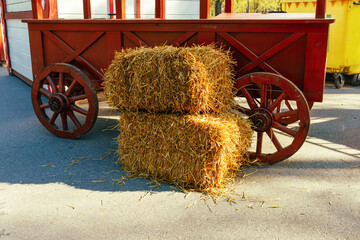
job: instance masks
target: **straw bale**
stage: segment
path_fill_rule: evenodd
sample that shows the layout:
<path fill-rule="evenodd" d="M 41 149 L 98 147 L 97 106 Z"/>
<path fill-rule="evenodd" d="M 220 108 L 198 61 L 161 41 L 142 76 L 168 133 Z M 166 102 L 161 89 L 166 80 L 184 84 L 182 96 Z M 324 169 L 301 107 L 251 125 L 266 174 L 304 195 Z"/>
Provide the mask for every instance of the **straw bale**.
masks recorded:
<path fill-rule="evenodd" d="M 179 47 L 165 46 L 159 46 L 152 48 L 123 49 L 121 52 L 117 52 L 114 59 L 104 74 L 104 92 L 109 104 L 125 111 L 136 111 L 143 110 L 151 112 L 178 112 L 187 113 L 210 112 L 218 112 L 227 107 L 234 105 L 233 94 L 232 90 L 233 86 L 233 70 L 234 62 L 231 58 L 230 54 L 221 48 L 215 48 L 213 44 L 208 46 Z"/>
<path fill-rule="evenodd" d="M 221 115 L 209 114 L 162 114 L 143 112 L 122 112 L 119 121 L 118 151 L 119 157 L 118 163 L 122 165 L 123 169 L 139 177 L 152 178 L 158 181 L 164 181 L 184 188 L 197 190 L 213 194 L 224 188 L 229 181 L 233 180 L 240 168 L 248 163 L 248 148 L 251 143 L 252 130 L 249 121 L 241 118 L 240 114 L 233 112 L 226 112 Z"/>

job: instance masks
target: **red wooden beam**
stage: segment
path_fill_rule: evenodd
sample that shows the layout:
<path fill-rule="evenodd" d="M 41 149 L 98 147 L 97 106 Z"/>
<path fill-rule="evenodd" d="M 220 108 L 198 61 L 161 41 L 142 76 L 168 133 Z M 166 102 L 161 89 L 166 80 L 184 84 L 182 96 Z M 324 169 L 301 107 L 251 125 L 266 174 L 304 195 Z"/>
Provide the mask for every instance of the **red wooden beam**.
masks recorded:
<path fill-rule="evenodd" d="M 32 10 L 32 18 L 34 19 L 38 19 L 38 15 L 37 4 L 37 0 L 31 0 Z"/>
<path fill-rule="evenodd" d="M 225 0 L 225 13 L 232 13 L 233 11 L 233 0 Z"/>
<path fill-rule="evenodd" d="M 155 18 L 165 19 L 165 0 L 155 0 Z"/>
<path fill-rule="evenodd" d="M 141 18 L 141 4 L 140 0 L 136 0 L 136 18 Z"/>
<path fill-rule="evenodd" d="M 58 18 L 58 11 L 57 4 L 57 0 L 47 0 L 46 2 L 45 0 L 45 5 L 43 11 L 43 18 L 46 19 L 54 19 Z"/>
<path fill-rule="evenodd" d="M 109 0 L 109 7 L 110 19 L 113 19 L 114 18 L 113 15 L 115 13 L 114 6 L 114 1 L 113 0 Z"/>
<path fill-rule="evenodd" d="M 124 19 L 126 18 L 125 11 L 125 0 L 117 0 L 115 1 L 116 11 L 116 19 Z"/>
<path fill-rule="evenodd" d="M 0 9 L 1 7 L 0 20 L 1 25 L 0 30 L 1 28 L 2 32 L 4 39 L 3 39 L 5 43 L 4 49 L 5 51 L 5 58 L 7 65 L 7 69 L 10 74 L 10 61 L 8 47 L 7 29 L 6 29 L 7 27 L 5 23 L 5 19 L 6 7 L 4 3 L 0 0 Z"/>
<path fill-rule="evenodd" d="M 316 9 L 316 18 L 323 18 L 321 19 L 325 18 L 326 8 L 326 0 L 317 0 Z"/>
<path fill-rule="evenodd" d="M 91 19 L 91 5 L 90 0 L 83 0 L 83 9 L 84 19 Z"/>
<path fill-rule="evenodd" d="M 5 12 L 4 17 L 5 15 L 5 19 L 29 19 L 33 18 L 33 12 L 31 11 L 25 11 L 23 12 Z"/>
<path fill-rule="evenodd" d="M 42 19 L 43 17 L 43 13 L 42 9 L 41 0 L 31 0 L 32 10 L 32 18 L 35 19 Z"/>
<path fill-rule="evenodd" d="M 200 19 L 208 19 L 210 16 L 210 0 L 200 0 Z"/>

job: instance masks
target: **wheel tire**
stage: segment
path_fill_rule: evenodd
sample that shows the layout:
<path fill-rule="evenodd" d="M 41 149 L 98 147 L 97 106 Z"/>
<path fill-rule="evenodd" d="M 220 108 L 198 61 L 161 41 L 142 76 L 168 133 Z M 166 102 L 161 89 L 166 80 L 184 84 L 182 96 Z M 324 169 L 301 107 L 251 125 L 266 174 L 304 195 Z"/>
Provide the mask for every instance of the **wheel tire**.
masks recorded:
<path fill-rule="evenodd" d="M 279 75 L 268 73 L 252 73 L 241 77 L 237 80 L 234 86 L 236 90 L 240 100 L 242 100 L 242 104 L 238 103 L 237 109 L 248 117 L 253 123 L 253 127 L 256 133 L 256 143 L 255 152 L 250 152 L 250 159 L 258 159 L 263 162 L 271 164 L 281 161 L 293 155 L 303 144 L 308 134 L 310 123 L 310 113 L 308 104 L 304 96 L 297 86 L 287 79 Z M 275 110 L 285 99 L 294 102 L 293 108 L 281 112 Z M 270 152 L 266 152 L 262 146 L 266 135 L 274 147 Z M 295 124 L 290 127 L 285 126 L 286 119 L 294 119 L 297 118 L 298 126 Z M 279 134 L 288 136 L 286 138 L 278 139 Z"/>
<path fill-rule="evenodd" d="M 333 75 L 334 83 L 336 88 L 339 89 L 343 87 L 345 83 L 345 79 L 343 74 L 341 73 L 334 73 Z"/>
<path fill-rule="evenodd" d="M 360 74 L 355 74 L 353 75 L 349 75 L 348 77 L 350 81 L 350 84 L 353 86 L 359 86 L 360 84 L 360 76 L 359 76 Z"/>
<path fill-rule="evenodd" d="M 72 65 L 64 63 L 56 63 L 44 68 L 36 77 L 33 83 L 31 96 L 34 110 L 39 120 L 47 130 L 56 136 L 64 138 L 76 138 L 88 132 L 93 126 L 96 120 L 98 112 L 98 100 L 94 89 L 88 77 L 79 69 Z"/>

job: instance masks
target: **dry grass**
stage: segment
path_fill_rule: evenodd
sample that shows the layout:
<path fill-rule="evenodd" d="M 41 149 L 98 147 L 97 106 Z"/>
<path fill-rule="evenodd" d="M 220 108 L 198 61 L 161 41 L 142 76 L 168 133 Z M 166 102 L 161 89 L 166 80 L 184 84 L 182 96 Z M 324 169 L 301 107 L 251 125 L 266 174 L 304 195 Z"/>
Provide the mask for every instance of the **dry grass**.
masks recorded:
<path fill-rule="evenodd" d="M 122 165 L 123 169 L 137 176 L 168 182 L 176 185 L 181 188 L 192 189 L 212 194 L 219 194 L 229 182 L 233 180 L 240 168 L 248 163 L 248 154 L 247 150 L 251 143 L 252 132 L 249 121 L 242 119 L 238 113 L 228 110 L 219 115 L 215 114 L 162 114 L 143 112 L 123 112 L 120 117 L 119 124 L 120 134 L 118 138 L 118 153 L 120 157 L 118 161 Z"/>
<path fill-rule="evenodd" d="M 229 53 L 219 48 L 211 46 L 178 47 L 166 46 L 160 46 L 152 48 L 146 48 L 126 49 L 116 53 L 114 59 L 107 70 L 104 75 L 104 92 L 109 104 L 118 108 L 124 111 L 135 111 L 144 110 L 150 112 L 182 112 L 180 113 L 220 112 L 225 108 L 234 105 L 233 94 L 232 90 L 233 86 L 233 69 L 234 63 Z"/>

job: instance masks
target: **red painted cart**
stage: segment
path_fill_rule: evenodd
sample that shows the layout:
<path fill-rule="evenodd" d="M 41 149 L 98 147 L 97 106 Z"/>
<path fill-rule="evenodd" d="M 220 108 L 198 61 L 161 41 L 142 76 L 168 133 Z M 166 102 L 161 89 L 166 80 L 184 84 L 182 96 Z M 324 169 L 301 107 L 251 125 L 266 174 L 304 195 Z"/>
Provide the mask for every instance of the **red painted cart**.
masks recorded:
<path fill-rule="evenodd" d="M 329 25 L 334 19 L 325 19 L 325 0 L 317 0 L 317 14 L 286 14 L 282 13 L 260 14 L 243 14 L 231 13 L 231 0 L 226 0 L 226 12 L 213 19 L 207 19 L 209 15 L 209 0 L 200 0 L 200 20 L 164 20 L 164 0 L 157 0 L 156 15 L 158 19 L 146 20 L 140 19 L 128 20 L 122 19 L 124 15 L 124 0 L 119 0 L 115 19 L 99 20 L 88 19 L 76 20 L 27 20 L 29 31 L 33 73 L 32 99 L 35 112 L 41 123 L 51 132 L 57 136 L 67 138 L 74 138 L 89 131 L 96 121 L 98 108 L 97 92 L 102 90 L 103 69 L 107 68 L 114 56 L 114 51 L 141 46 L 148 47 L 165 44 L 177 46 L 215 43 L 231 51 L 237 63 L 235 87 L 238 98 L 238 109 L 245 114 L 253 121 L 257 139 L 251 157 L 260 159 L 265 162 L 274 163 L 289 157 L 299 149 L 305 140 L 309 129 L 310 119 L 309 107 L 315 102 L 321 102 L 323 97 L 326 57 Z M 91 14 L 88 0 L 84 0 L 84 18 L 90 18 Z M 273 150 L 265 150 L 270 144 Z M 266 141 L 270 142 L 265 146 Z"/>

